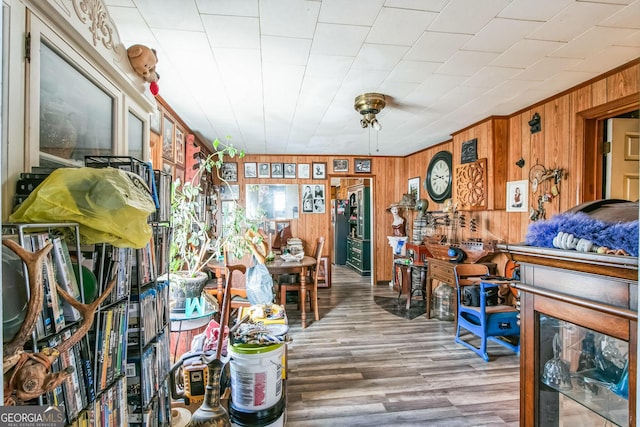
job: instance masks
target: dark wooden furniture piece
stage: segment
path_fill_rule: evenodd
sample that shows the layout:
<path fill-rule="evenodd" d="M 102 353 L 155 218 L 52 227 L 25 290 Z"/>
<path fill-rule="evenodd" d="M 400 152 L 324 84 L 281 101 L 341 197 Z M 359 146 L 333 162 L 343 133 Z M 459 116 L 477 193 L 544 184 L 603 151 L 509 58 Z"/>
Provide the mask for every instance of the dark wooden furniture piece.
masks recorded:
<path fill-rule="evenodd" d="M 603 425 L 610 423 L 621 425 L 636 425 L 636 400 L 638 265 L 638 257 L 603 255 L 565 250 L 541 248 L 518 245 L 504 245 L 500 248 L 520 264 L 521 283 L 515 286 L 521 291 L 521 329 L 522 333 L 520 375 L 520 425 L 525 426 L 556 426 L 578 419 L 578 425 Z M 550 363 L 558 365 L 558 359 L 565 361 L 570 374 L 568 380 L 559 381 L 546 373 Z M 605 360 L 616 360 L 625 365 L 604 371 L 599 368 Z M 595 354 L 595 359 L 601 362 L 589 367 L 590 352 Z M 619 352 L 620 358 L 607 356 Z M 607 352 L 601 350 L 606 347 L 616 351 Z"/>
<path fill-rule="evenodd" d="M 407 256 L 411 257 L 415 261 L 422 262 L 426 262 L 430 254 L 424 244 L 418 244 L 407 242 L 406 244 Z"/>
<path fill-rule="evenodd" d="M 331 263 L 328 256 L 322 256 L 318 268 L 318 279 L 317 288 L 331 288 Z"/>
<path fill-rule="evenodd" d="M 434 258 L 427 258 L 428 272 L 426 279 L 426 317 L 431 319 L 431 308 L 433 285 L 434 280 L 445 283 L 455 289 L 456 285 L 456 281 L 454 268 L 455 264 L 448 261 L 445 261 Z M 454 304 L 454 327 L 457 327 L 457 304 Z"/>
<path fill-rule="evenodd" d="M 298 261 L 289 262 L 277 257 L 275 260 L 266 262 L 265 264 L 272 276 L 287 274 L 300 274 L 300 291 L 303 296 L 306 292 L 306 278 L 308 274 L 308 270 L 313 266 L 317 264 L 317 260 L 310 256 L 305 256 L 302 260 Z M 301 304 L 301 318 L 302 328 L 306 328 L 306 304 Z"/>
<path fill-rule="evenodd" d="M 349 235 L 347 238 L 347 265 L 355 270 L 362 275 L 366 276 L 371 274 L 371 252 L 370 229 L 370 187 L 361 184 L 361 185 L 352 186 L 348 188 L 349 196 Z"/>
<path fill-rule="evenodd" d="M 406 306 L 406 310 L 410 309 L 411 301 L 414 296 L 418 294 L 424 299 L 426 300 L 426 280 L 428 265 L 426 262 L 406 262 L 405 259 L 399 258 L 394 260 L 394 276 L 395 278 L 394 287 L 398 292 L 398 299 L 403 295 L 407 295 Z M 416 287 L 413 283 L 413 271 L 415 270 L 419 271 L 420 277 L 420 284 Z"/>
<path fill-rule="evenodd" d="M 306 304 L 307 294 L 309 295 L 311 308 L 314 312 L 316 321 L 319 320 L 319 315 L 317 293 L 319 272 L 321 261 L 321 256 L 324 245 L 325 239 L 324 237 L 317 237 L 314 253 L 314 257 L 316 261 L 315 265 L 308 270 L 310 274 L 306 278 L 307 285 L 306 290 L 302 285 L 303 279 L 296 283 L 280 283 L 279 288 L 279 301 L 282 306 L 286 306 L 286 291 L 294 291 L 298 292 L 298 306 L 302 305 L 303 308 Z"/>

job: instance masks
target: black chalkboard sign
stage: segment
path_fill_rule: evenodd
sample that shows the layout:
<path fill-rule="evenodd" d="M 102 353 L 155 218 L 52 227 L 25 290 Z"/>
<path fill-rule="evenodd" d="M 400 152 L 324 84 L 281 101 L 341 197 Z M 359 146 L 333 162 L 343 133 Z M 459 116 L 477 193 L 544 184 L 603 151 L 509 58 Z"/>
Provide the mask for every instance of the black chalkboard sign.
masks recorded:
<path fill-rule="evenodd" d="M 461 162 L 462 164 L 474 162 L 477 160 L 477 138 L 473 139 L 462 143 L 462 147 Z"/>

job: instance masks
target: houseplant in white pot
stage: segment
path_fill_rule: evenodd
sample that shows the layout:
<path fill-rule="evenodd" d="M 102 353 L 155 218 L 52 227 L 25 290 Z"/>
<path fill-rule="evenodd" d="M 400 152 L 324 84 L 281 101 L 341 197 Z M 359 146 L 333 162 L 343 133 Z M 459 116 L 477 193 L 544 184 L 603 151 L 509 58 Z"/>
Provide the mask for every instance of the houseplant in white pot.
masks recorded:
<path fill-rule="evenodd" d="M 235 255 L 241 256 L 249 251 L 244 233 L 247 228 L 254 227 L 247 220 L 244 214 L 244 208 L 234 200 L 231 215 L 226 218 L 224 232 L 215 235 L 208 222 L 204 213 L 205 188 L 208 176 L 215 173 L 222 185 L 230 186 L 220 173 L 221 166 L 228 158 L 244 157 L 244 152 L 238 150 L 230 144 L 222 144 L 217 139 L 213 143 L 214 152 L 202 160 L 193 178 L 189 182 L 182 183 L 177 180 L 174 184 L 172 194 L 171 217 L 172 235 L 170 249 L 169 275 L 172 311 L 190 313 L 195 306 L 202 307 L 201 293 L 209 277 L 205 269 L 208 262 L 222 256 L 224 250 L 230 251 Z"/>

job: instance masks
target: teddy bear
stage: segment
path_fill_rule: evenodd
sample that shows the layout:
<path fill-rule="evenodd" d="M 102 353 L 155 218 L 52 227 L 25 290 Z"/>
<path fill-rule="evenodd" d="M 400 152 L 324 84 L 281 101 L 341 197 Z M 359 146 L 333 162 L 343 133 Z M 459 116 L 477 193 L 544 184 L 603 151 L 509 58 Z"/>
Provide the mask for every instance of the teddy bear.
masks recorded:
<path fill-rule="evenodd" d="M 145 81 L 150 83 L 150 89 L 153 94 L 156 95 L 158 90 L 157 82 L 160 77 L 156 70 L 156 65 L 158 61 L 155 49 L 152 49 L 146 46 L 138 44 L 134 44 L 127 49 L 128 58 L 132 67 Z"/>

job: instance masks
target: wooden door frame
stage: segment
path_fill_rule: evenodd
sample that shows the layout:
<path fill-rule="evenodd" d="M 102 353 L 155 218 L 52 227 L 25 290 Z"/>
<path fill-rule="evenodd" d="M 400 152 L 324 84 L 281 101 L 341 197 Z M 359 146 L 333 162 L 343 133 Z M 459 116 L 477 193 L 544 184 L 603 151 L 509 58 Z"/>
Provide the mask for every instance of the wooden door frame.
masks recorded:
<path fill-rule="evenodd" d="M 575 139 L 578 149 L 582 148 L 583 155 L 581 195 L 582 202 L 591 201 L 602 198 L 602 177 L 603 173 L 602 162 L 605 122 L 609 118 L 632 111 L 640 109 L 640 94 L 636 93 L 608 103 L 576 113 L 576 128 Z"/>

